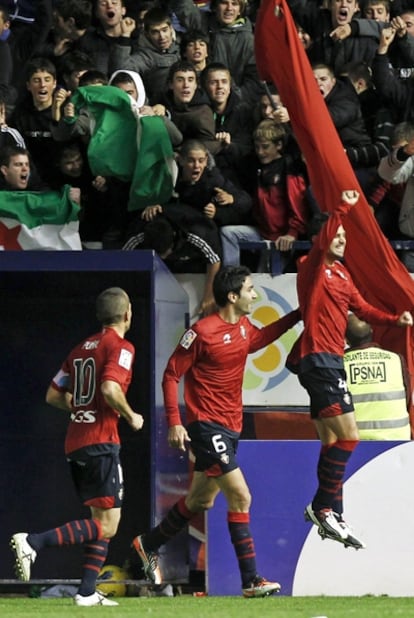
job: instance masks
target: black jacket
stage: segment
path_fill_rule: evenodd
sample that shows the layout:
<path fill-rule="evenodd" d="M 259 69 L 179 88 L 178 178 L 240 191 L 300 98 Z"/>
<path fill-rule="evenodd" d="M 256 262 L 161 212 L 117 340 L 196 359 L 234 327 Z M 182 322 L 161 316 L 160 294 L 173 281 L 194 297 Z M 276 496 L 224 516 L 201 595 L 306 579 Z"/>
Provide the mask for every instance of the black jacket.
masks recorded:
<path fill-rule="evenodd" d="M 414 120 L 414 83 L 412 78 L 404 80 L 399 79 L 390 66 L 389 62 L 389 58 L 387 54 L 377 54 L 372 64 L 372 76 L 374 84 L 386 104 L 391 107 L 395 112 L 398 122 Z"/>
<path fill-rule="evenodd" d="M 328 95 L 326 96 L 325 101 L 331 117 L 344 147 L 354 147 L 368 145 L 371 141 L 365 126 L 358 97 L 352 85 L 338 80 Z"/>
<path fill-rule="evenodd" d="M 161 52 L 145 37 L 144 44 L 135 50 L 131 39 L 127 37 L 121 37 L 114 42 L 116 43 L 111 49 L 109 64 L 109 70 L 110 74 L 117 70 L 130 70 L 138 72 L 142 77 L 150 104 L 153 105 L 162 102 L 162 98 L 167 89 L 167 80 L 170 68 L 173 64 L 181 59 L 179 45 L 174 42 L 168 50 Z"/>
<path fill-rule="evenodd" d="M 381 26 L 374 20 L 362 19 L 354 18 L 351 23 L 351 36 L 341 41 L 335 41 L 329 36 L 334 28 L 330 10 L 320 8 L 316 2 L 306 2 L 306 0 L 287 0 L 295 19 L 311 37 L 313 42 L 311 47 L 307 52 L 311 63 L 318 62 L 328 64 L 338 76 L 342 71 L 346 64 L 359 61 L 363 61 L 370 65 L 374 57 L 379 41 Z"/>
<path fill-rule="evenodd" d="M 224 172 L 232 177 L 242 157 L 253 151 L 253 141 L 252 136 L 254 127 L 252 110 L 252 106 L 244 102 L 237 96 L 235 92 L 231 91 L 225 110 L 222 114 L 215 112 L 213 107 L 213 115 L 215 123 L 215 132 L 228 132 L 231 136 L 231 144 L 223 146 L 219 153 L 215 157 L 216 165 Z"/>
<path fill-rule="evenodd" d="M 172 253 L 163 261 L 173 273 L 204 273 L 207 265 L 221 262 L 221 248 L 219 234 L 216 226 L 213 222 L 189 207 L 182 204 L 170 204 L 163 207 L 163 213 L 158 215 L 156 219 L 166 219 L 174 229 L 174 244 Z M 123 250 L 150 249 L 145 240 L 145 228 L 147 223 L 141 220 L 136 220 L 135 226 L 130 228 L 129 239 L 124 245 Z"/>
<path fill-rule="evenodd" d="M 27 148 L 42 179 L 48 182 L 51 168 L 53 164 L 57 146 L 55 141 L 52 136 L 52 107 L 39 111 L 34 106 L 31 96 L 27 96 L 25 100 L 15 108 L 10 124 L 18 129 L 25 141 Z"/>
<path fill-rule="evenodd" d="M 237 187 L 229 180 L 225 178 L 217 168 L 206 169 L 198 182 L 194 184 L 178 180 L 175 189 L 181 203 L 189 205 L 202 215 L 205 206 L 211 202 L 215 204 L 216 208 L 216 214 L 213 221 L 219 226 L 228 225 L 235 225 L 247 223 L 252 205 L 252 200 L 248 193 Z M 226 206 L 221 206 L 216 203 L 215 198 L 216 194 L 215 187 L 218 187 L 233 195 L 234 199 L 234 203 Z"/>
<path fill-rule="evenodd" d="M 189 104 L 175 103 L 171 89 L 167 92 L 162 100 L 171 115 L 171 119 L 176 126 L 181 131 L 184 140 L 189 139 L 197 139 L 203 142 L 213 155 L 217 154 L 222 148 L 221 142 L 217 141 L 215 137 L 215 126 L 213 112 L 209 104 L 209 100 L 206 94 L 198 88 Z"/>

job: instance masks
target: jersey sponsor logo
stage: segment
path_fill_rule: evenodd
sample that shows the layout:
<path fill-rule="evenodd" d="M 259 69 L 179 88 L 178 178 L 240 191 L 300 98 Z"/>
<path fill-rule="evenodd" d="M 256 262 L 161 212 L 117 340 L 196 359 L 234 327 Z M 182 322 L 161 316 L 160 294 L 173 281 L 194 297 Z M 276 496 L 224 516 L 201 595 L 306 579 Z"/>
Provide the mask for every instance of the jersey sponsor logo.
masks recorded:
<path fill-rule="evenodd" d="M 368 383 L 377 383 L 386 381 L 386 367 L 384 362 L 378 362 L 365 365 L 350 363 L 348 371 L 348 377 L 351 384 L 357 384 L 361 382 Z"/>
<path fill-rule="evenodd" d="M 99 344 L 99 340 L 94 340 L 92 341 L 87 341 L 83 344 L 82 348 L 86 350 L 93 350 L 97 348 Z"/>
<path fill-rule="evenodd" d="M 71 421 L 75 423 L 83 423 L 92 424 L 96 422 L 96 415 L 98 413 L 94 410 L 80 410 L 72 412 L 71 417 Z"/>
<path fill-rule="evenodd" d="M 228 333 L 226 333 L 223 337 L 223 343 L 226 344 L 230 344 L 231 342 L 231 335 Z"/>
<path fill-rule="evenodd" d="M 132 354 L 129 350 L 123 349 L 121 349 L 121 350 L 118 362 L 119 365 L 127 370 L 130 370 L 132 363 Z"/>
<path fill-rule="evenodd" d="M 196 338 L 197 334 L 194 330 L 190 329 L 183 334 L 183 335 L 180 341 L 180 345 L 185 349 L 189 349 Z"/>

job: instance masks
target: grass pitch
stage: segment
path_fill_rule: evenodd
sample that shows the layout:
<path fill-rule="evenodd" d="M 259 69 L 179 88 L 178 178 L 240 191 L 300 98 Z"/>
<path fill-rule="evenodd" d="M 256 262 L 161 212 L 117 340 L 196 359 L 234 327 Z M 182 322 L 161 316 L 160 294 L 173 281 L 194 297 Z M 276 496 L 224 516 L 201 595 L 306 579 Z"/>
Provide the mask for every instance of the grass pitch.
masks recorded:
<path fill-rule="evenodd" d="M 195 597 L 185 595 L 172 598 L 153 597 L 119 598 L 119 607 L 101 607 L 91 608 L 75 607 L 71 599 L 34 599 L 22 597 L 14 598 L 0 597 L 0 618 L 38 617 L 43 618 L 87 618 L 91 616 L 125 618 L 147 617 L 152 618 L 306 618 L 407 618 L 414 617 L 414 598 L 368 597 L 270 597 L 262 599 L 244 599 L 240 597 Z"/>

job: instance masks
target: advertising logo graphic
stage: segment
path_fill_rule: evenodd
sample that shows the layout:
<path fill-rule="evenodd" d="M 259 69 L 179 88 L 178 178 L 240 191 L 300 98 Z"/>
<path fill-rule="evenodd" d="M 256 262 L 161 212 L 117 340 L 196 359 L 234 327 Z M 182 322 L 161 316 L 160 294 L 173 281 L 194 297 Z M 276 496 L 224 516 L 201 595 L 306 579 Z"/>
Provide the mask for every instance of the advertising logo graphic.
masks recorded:
<path fill-rule="evenodd" d="M 298 334 L 294 329 L 290 329 L 288 332 L 265 348 L 253 354 L 248 357 L 243 385 L 243 389 L 249 391 L 256 390 L 264 392 L 274 388 L 285 380 L 290 373 L 285 366 L 286 358 Z M 274 290 L 258 286 L 256 290 L 258 297 L 250 317 L 252 323 L 259 327 L 265 326 L 290 312 L 294 309 L 287 300 Z"/>

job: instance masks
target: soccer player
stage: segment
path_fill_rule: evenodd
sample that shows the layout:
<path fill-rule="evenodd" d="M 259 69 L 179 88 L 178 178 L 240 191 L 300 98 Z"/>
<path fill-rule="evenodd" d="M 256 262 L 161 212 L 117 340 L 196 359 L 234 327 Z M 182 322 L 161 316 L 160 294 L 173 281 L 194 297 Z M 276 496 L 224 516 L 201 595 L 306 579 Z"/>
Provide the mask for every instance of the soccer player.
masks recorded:
<path fill-rule="evenodd" d="M 363 542 L 356 537 L 344 520 L 342 499 L 343 479 L 347 462 L 358 443 L 359 437 L 351 394 L 348 390 L 344 368 L 344 343 L 349 309 L 369 323 L 402 326 L 411 326 L 414 320 L 408 311 L 404 311 L 400 316 L 386 313 L 370 305 L 364 300 L 355 286 L 347 269 L 340 261 L 344 256 L 346 244 L 346 235 L 341 218 L 358 202 L 359 194 L 356 190 L 343 191 L 341 203 L 330 216 L 314 240 L 312 248 L 308 255 L 298 267 L 297 284 L 299 303 L 305 329 L 288 358 L 288 368 L 298 373 L 299 380 L 310 396 L 310 412 L 321 442 L 321 449 L 317 467 L 318 487 L 312 502 L 305 508 L 305 518 L 316 525 L 322 538 L 327 537 L 358 549 L 364 547 Z"/>
<path fill-rule="evenodd" d="M 243 597 L 263 597 L 278 591 L 281 587 L 278 583 L 269 581 L 257 574 L 254 544 L 249 525 L 250 492 L 236 458 L 237 445 L 242 425 L 242 382 L 247 355 L 260 349 L 279 337 L 301 319 L 297 310 L 259 330 L 247 318 L 257 297 L 248 268 L 242 266 L 230 266 L 219 271 L 214 278 L 213 291 L 218 308 L 217 312 L 200 320 L 185 332 L 168 362 L 163 379 L 163 391 L 168 427 L 168 442 L 171 447 L 184 450 L 188 441 L 195 458 L 194 472 L 188 495 L 179 499 L 159 525 L 147 533 L 134 539 L 133 544 L 142 561 L 146 575 L 155 585 L 162 582 L 156 551 L 185 527 L 195 514 L 211 508 L 219 491 L 223 492 L 228 505 L 228 527 L 240 568 Z M 178 402 L 178 387 L 181 376 L 185 376 L 184 394 L 187 412 L 187 428 L 182 425 Z"/>
<path fill-rule="evenodd" d="M 121 415 L 135 432 L 143 427 L 143 417 L 129 406 L 125 394 L 130 383 L 135 350 L 132 344 L 123 338 L 130 327 L 132 314 L 131 304 L 127 294 L 122 288 L 114 287 L 105 290 L 98 297 L 96 303 L 97 317 L 103 327 L 101 331 L 90 336 L 73 349 L 54 378 L 46 393 L 46 402 L 71 414 L 65 442 L 65 451 L 75 486 L 80 499 L 91 511 L 91 518 L 72 521 L 41 533 L 16 533 L 10 541 L 15 554 L 17 575 L 24 581 L 30 581 L 31 566 L 40 550 L 46 547 L 82 544 L 84 549 L 83 571 L 80 587 L 74 598 L 75 604 L 80 606 L 119 605 L 96 590 L 96 580 L 106 558 L 110 538 L 115 535 L 120 521 L 123 492 L 122 472 L 119 455 L 120 445 L 118 430 L 118 420 Z"/>

